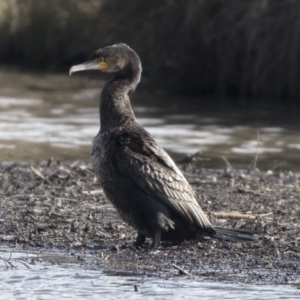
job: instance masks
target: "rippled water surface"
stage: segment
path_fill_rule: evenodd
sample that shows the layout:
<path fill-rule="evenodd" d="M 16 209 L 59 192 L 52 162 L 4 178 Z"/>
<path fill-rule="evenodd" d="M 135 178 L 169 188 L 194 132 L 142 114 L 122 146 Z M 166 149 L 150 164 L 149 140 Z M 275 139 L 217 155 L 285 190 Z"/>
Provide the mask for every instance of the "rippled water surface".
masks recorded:
<path fill-rule="evenodd" d="M 76 265 L 65 265 L 64 267 L 43 262 L 43 256 L 31 254 L 13 253 L 2 252 L 1 257 L 8 259 L 13 266 L 13 268 L 2 260 L 0 260 L 0 299 L 215 299 L 299 299 L 300 295 L 298 290 L 290 286 L 281 286 L 259 285 L 237 284 L 215 283 L 204 281 L 198 278 L 176 277 L 178 278 L 149 278 L 141 276 L 135 277 L 108 276 L 99 271 L 85 269 Z M 47 260 L 51 260 L 51 256 L 47 255 Z M 57 257 L 53 257 L 53 262 L 57 261 Z M 37 261 L 32 264 L 32 259 Z"/>
<path fill-rule="evenodd" d="M 251 162 L 257 156 L 257 166 L 264 169 L 277 167 L 285 162 L 285 167 L 289 169 L 300 169 L 300 128 L 296 122 L 299 118 L 283 120 L 282 116 L 277 116 L 267 111 L 246 112 L 242 113 L 232 110 L 222 111 L 218 109 L 206 111 L 202 111 L 201 98 L 198 105 L 193 104 L 185 99 L 169 99 L 151 96 L 143 93 L 136 93 L 133 99 L 133 107 L 139 122 L 152 134 L 159 144 L 177 158 L 200 151 L 203 165 L 207 167 L 225 167 L 224 156 L 235 167 L 248 167 Z M 89 160 L 89 153 L 91 141 L 99 129 L 98 102 L 99 96 L 103 82 L 81 76 L 71 77 L 59 75 L 55 76 L 6 73 L 1 73 L 0 98 L 0 159 L 5 160 L 47 159 L 51 157 L 63 160 L 71 160 L 78 159 Z"/>

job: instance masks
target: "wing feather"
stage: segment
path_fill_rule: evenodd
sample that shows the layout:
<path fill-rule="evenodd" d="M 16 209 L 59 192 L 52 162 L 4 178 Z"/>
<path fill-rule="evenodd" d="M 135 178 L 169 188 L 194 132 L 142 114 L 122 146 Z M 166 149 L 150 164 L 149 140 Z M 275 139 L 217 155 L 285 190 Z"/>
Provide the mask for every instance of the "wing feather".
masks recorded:
<path fill-rule="evenodd" d="M 153 196 L 166 204 L 169 208 L 178 213 L 183 217 L 191 222 L 201 228 L 212 229 L 212 226 L 196 200 L 194 192 L 185 178 L 173 161 L 165 151 L 159 147 L 148 133 L 144 132 L 134 132 L 127 133 L 126 138 L 122 137 L 117 148 L 115 158 L 120 171 L 127 175 L 142 189 L 147 193 Z"/>

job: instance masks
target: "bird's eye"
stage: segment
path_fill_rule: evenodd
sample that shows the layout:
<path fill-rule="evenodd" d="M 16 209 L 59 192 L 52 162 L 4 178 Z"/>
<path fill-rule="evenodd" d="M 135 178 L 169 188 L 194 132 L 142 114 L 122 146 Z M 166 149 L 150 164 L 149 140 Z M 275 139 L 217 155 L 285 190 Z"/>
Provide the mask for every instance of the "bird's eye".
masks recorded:
<path fill-rule="evenodd" d="M 99 63 L 103 62 L 105 60 L 103 59 L 105 58 L 102 57 L 94 59 L 94 62 Z"/>

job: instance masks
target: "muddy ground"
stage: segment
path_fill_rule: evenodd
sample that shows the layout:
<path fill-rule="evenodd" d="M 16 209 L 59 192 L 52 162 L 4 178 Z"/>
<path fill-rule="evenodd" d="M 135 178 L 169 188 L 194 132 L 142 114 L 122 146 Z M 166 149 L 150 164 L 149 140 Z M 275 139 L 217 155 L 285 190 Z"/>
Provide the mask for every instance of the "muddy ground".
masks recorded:
<path fill-rule="evenodd" d="M 0 163 L 0 249 L 16 251 L 36 251 L 62 254 L 60 260 L 50 262 L 63 264 L 73 257 L 76 264 L 81 264 L 84 268 L 99 269 L 110 275 L 135 275 L 168 277 L 185 275 L 220 281 L 282 284 L 300 282 L 300 174 L 289 172 L 272 172 L 225 170 L 210 170 L 199 168 L 186 164 L 181 167 L 198 196 L 199 201 L 204 211 L 208 213 L 213 224 L 218 226 L 239 227 L 256 230 L 260 236 L 258 243 L 225 243 L 209 238 L 201 242 L 197 241 L 185 242 L 179 245 L 165 244 L 158 250 L 151 250 L 150 239 L 144 247 L 133 247 L 136 233 L 121 220 L 113 207 L 106 199 L 96 180 L 90 165 L 80 162 L 66 164 L 49 160 L 38 164 Z"/>

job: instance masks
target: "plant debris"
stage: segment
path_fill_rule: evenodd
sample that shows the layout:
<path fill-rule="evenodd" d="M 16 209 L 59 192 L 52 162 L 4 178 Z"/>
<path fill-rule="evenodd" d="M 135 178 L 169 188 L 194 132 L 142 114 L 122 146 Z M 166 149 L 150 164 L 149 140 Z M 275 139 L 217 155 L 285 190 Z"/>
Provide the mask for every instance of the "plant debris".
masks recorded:
<path fill-rule="evenodd" d="M 163 243 L 159 250 L 152 250 L 150 240 L 142 247 L 134 247 L 136 232 L 121 220 L 113 206 L 106 198 L 95 177 L 90 165 L 81 162 L 61 163 L 50 160 L 31 165 L 27 163 L 0 163 L 0 244 L 2 249 L 14 251 L 57 251 L 63 254 L 67 252 L 79 258 L 76 262 L 90 268 L 102 269 L 109 275 L 122 274 L 156 276 L 200 276 L 214 280 L 266 283 L 283 283 L 300 281 L 300 174 L 289 172 L 261 172 L 257 170 L 246 171 L 229 169 L 225 170 L 212 170 L 197 168 L 190 164 L 182 165 L 184 174 L 196 192 L 200 205 L 209 216 L 212 223 L 217 226 L 247 228 L 257 231 L 261 237 L 257 243 L 227 243 L 206 237 L 201 241 L 192 241 L 179 244 Z"/>

